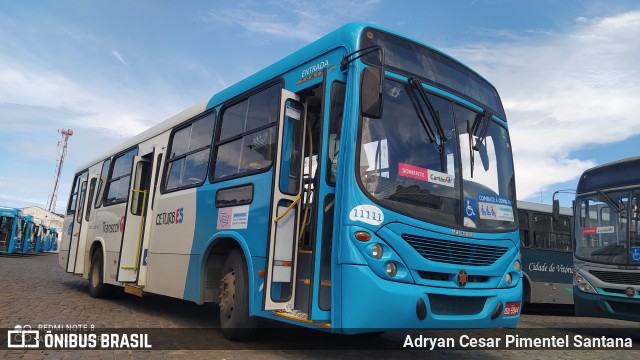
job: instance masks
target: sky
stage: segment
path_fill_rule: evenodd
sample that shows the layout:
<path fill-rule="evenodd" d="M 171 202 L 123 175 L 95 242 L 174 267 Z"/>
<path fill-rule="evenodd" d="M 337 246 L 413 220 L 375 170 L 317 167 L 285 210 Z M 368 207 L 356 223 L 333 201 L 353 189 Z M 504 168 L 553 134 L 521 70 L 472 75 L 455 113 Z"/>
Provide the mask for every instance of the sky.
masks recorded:
<path fill-rule="evenodd" d="M 299 0 L 251 0 L 215 1 L 124 0 L 108 1 L 60 0 L 20 1 L 0 0 L 0 206 L 45 206 L 53 188 L 61 129 L 73 129 L 60 179 L 56 211 L 63 212 L 76 168 L 133 136 L 254 73 L 346 23 L 356 21 L 376 24 L 442 50 L 476 70 L 499 90 L 507 115 L 513 149 L 518 199 L 549 203 L 555 190 L 575 189 L 580 172 L 599 164 L 640 155 L 640 117 L 634 109 L 640 95 L 640 1 L 460 0 L 456 1 L 358 0 L 303 1 Z M 558 194 L 562 206 L 570 206 L 573 194 Z"/>

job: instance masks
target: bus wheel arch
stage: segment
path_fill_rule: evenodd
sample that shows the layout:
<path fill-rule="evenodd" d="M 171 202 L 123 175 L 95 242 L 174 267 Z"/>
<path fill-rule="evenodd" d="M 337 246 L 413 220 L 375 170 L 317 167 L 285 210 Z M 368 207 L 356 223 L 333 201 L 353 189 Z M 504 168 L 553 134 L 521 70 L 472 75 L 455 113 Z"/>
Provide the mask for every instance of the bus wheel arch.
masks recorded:
<path fill-rule="evenodd" d="M 236 239 L 229 237 L 222 237 L 213 240 L 206 254 L 203 271 L 203 277 L 204 301 L 217 303 L 219 307 L 220 324 L 224 337 L 230 340 L 243 340 L 251 337 L 255 334 L 256 322 L 255 318 L 249 316 L 250 296 L 249 273 L 250 269 L 244 249 Z"/>
<path fill-rule="evenodd" d="M 532 285 L 531 281 L 525 272 L 524 274 L 523 272 L 523 287 L 522 302 L 525 303 L 532 303 L 531 295 L 532 293 L 532 288 L 531 290 Z"/>
<path fill-rule="evenodd" d="M 202 280 L 201 286 L 202 292 L 201 298 L 203 303 L 218 303 L 220 292 L 220 282 L 225 261 L 230 252 L 235 249 L 242 251 L 241 247 L 236 239 L 227 237 L 214 239 L 205 253 L 202 271 L 201 269 Z"/>
<path fill-rule="evenodd" d="M 95 242 L 92 246 L 90 252 L 91 261 L 90 262 L 88 275 L 89 279 L 89 293 L 91 297 L 98 298 L 109 298 L 113 293 L 114 288 L 111 285 L 104 283 L 104 275 L 105 271 L 104 266 L 104 255 L 102 246 L 99 242 Z"/>
<path fill-rule="evenodd" d="M 256 319 L 250 316 L 250 308 L 249 286 L 248 267 L 242 250 L 238 249 L 233 249 L 228 254 L 225 260 L 221 275 L 220 282 L 219 309 L 220 307 L 220 324 L 224 337 L 229 340 L 244 340 L 254 336 L 256 329 Z"/>

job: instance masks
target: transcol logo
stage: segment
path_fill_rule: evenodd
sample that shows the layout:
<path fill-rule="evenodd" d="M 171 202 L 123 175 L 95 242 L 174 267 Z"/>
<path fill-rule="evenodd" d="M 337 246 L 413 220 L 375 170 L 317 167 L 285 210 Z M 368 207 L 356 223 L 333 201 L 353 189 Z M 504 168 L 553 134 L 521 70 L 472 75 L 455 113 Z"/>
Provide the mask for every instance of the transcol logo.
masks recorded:
<path fill-rule="evenodd" d="M 103 224 L 102 229 L 104 233 L 113 233 L 122 232 L 124 231 L 125 223 L 124 217 L 123 215 L 118 223 L 113 223 L 109 224 L 105 222 L 103 222 Z"/>

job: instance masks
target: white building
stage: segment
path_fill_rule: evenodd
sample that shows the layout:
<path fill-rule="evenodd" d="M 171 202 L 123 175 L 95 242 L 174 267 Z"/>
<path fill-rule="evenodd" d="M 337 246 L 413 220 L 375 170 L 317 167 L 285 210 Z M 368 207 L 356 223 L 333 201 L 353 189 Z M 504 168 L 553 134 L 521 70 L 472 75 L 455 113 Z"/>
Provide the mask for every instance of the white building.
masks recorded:
<path fill-rule="evenodd" d="M 44 225 L 47 227 L 54 227 L 59 234 L 61 233 L 63 222 L 63 216 L 47 211 L 37 206 L 33 206 L 27 207 L 21 209 L 24 214 L 31 215 L 35 218 L 42 220 Z"/>

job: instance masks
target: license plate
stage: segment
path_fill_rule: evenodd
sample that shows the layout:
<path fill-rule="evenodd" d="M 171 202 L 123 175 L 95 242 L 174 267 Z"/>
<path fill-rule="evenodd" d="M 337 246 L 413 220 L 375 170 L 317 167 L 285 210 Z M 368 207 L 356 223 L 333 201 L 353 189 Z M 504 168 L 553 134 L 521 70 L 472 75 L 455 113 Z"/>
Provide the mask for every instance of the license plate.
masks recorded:
<path fill-rule="evenodd" d="M 520 302 L 510 302 L 506 303 L 505 309 L 503 315 L 506 317 L 519 315 L 520 306 Z"/>

